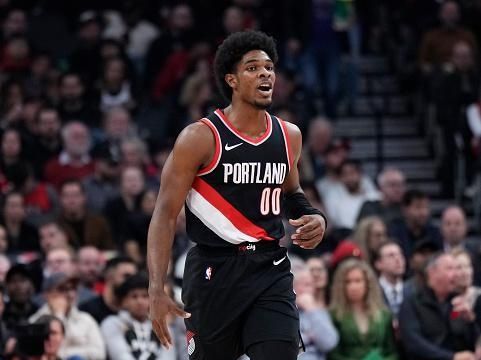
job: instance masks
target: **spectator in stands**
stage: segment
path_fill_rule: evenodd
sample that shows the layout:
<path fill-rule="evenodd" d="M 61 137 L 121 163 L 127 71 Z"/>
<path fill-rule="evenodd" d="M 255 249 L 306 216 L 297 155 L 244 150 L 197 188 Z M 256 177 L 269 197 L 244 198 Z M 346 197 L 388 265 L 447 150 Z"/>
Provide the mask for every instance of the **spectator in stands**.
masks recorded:
<path fill-rule="evenodd" d="M 132 82 L 129 78 L 129 74 L 127 72 L 127 65 L 125 61 L 120 58 L 111 58 L 105 62 L 100 83 L 99 84 L 99 97 L 98 101 L 100 111 L 104 113 L 116 107 L 122 107 L 129 110 L 133 110 L 137 106 L 137 102 L 135 98 Z"/>
<path fill-rule="evenodd" d="M 314 104 L 314 99 L 306 95 L 294 72 L 281 69 L 276 70 L 276 80 L 274 86 L 273 94 L 272 113 L 286 121 L 295 123 L 300 129 L 303 134 L 308 130 L 311 120 L 318 112 Z M 283 113 L 287 111 L 293 114 L 285 119 Z M 316 117 L 316 119 L 326 119 L 322 117 Z M 327 146 L 328 142 L 325 142 L 323 146 Z"/>
<path fill-rule="evenodd" d="M 50 107 L 46 107 L 38 111 L 37 118 L 37 133 L 33 140 L 32 149 L 29 155 L 29 157 L 35 169 L 35 174 L 39 180 L 43 178 L 45 166 L 50 159 L 59 154 L 62 149 L 62 145 L 60 137 L 60 130 L 62 122 L 56 109 Z"/>
<path fill-rule="evenodd" d="M 80 285 L 95 292 L 95 286 L 101 278 L 104 262 L 103 256 L 97 248 L 93 246 L 85 246 L 78 249 L 77 260 L 77 271 Z M 79 304 L 84 302 L 79 299 Z"/>
<path fill-rule="evenodd" d="M 354 229 L 362 204 L 367 200 L 374 200 L 378 198 L 378 194 L 371 180 L 363 175 L 361 164 L 355 160 L 345 160 L 340 167 L 340 176 L 341 186 L 336 189 L 337 191 L 331 193 L 325 198 L 323 198 L 326 210 L 330 220 L 331 226 L 341 229 Z"/>
<path fill-rule="evenodd" d="M 339 338 L 337 331 L 333 324 L 325 303 L 320 303 L 316 301 L 315 294 L 314 279 L 309 269 L 305 268 L 298 270 L 294 273 L 294 290 L 296 294 L 296 304 L 299 310 L 300 330 L 306 352 L 302 354 L 301 358 L 308 360 L 322 360 L 326 359 L 326 354 L 330 351 L 337 345 Z"/>
<path fill-rule="evenodd" d="M 104 114 L 102 127 L 103 137 L 100 143 L 95 146 L 93 150 L 94 157 L 98 152 L 102 153 L 107 150 L 113 157 L 118 158 L 120 157 L 120 145 L 123 140 L 136 136 L 137 132 L 135 127 L 132 123 L 131 115 L 125 108 L 119 107 L 114 107 Z"/>
<path fill-rule="evenodd" d="M 11 267 L 11 263 L 9 259 L 5 254 L 1 253 L 0 254 L 0 284 L 4 284 L 5 282 L 6 275 L 10 269 Z"/>
<path fill-rule="evenodd" d="M 5 41 L 2 53 L 0 56 L 0 70 L 5 73 L 9 73 L 14 77 L 25 77 L 28 73 L 31 63 L 31 56 L 32 51 L 29 43 L 26 37 L 22 35 L 14 35 Z"/>
<path fill-rule="evenodd" d="M 401 207 L 402 198 L 405 192 L 405 176 L 401 171 L 395 168 L 385 168 L 379 175 L 377 181 L 381 194 L 381 199 L 377 200 L 364 202 L 359 212 L 358 221 L 363 219 L 365 217 L 375 215 L 381 217 L 384 222 L 388 224 L 394 220 L 402 218 Z"/>
<path fill-rule="evenodd" d="M 311 94 L 316 93 L 318 86 L 322 87 L 325 112 L 330 118 L 334 118 L 336 114 L 340 83 L 340 43 L 337 32 L 334 28 L 335 2 L 323 2 L 304 1 L 297 3 L 288 3 L 283 6 L 282 13 L 282 22 L 284 26 L 284 32 L 287 37 L 284 58 L 286 68 L 300 74 L 306 91 Z"/>
<path fill-rule="evenodd" d="M 379 275 L 379 284 L 383 292 L 384 298 L 395 319 L 397 319 L 401 304 L 405 295 L 405 288 L 403 278 L 405 274 L 406 266 L 405 259 L 401 249 L 397 243 L 392 241 L 387 241 L 379 245 L 374 261 L 375 267 Z"/>
<path fill-rule="evenodd" d="M 14 125 L 18 124 L 21 118 L 23 105 L 25 98 L 25 90 L 22 83 L 15 79 L 8 79 L 1 85 L 0 92 L 0 126 L 3 128 Z"/>
<path fill-rule="evenodd" d="M 223 13 L 222 19 L 223 31 L 222 35 L 222 39 L 220 39 L 219 43 L 224 39 L 230 34 L 241 31 L 245 30 L 246 22 L 245 15 L 243 9 L 238 6 L 234 5 L 226 8 Z"/>
<path fill-rule="evenodd" d="M 136 265 L 132 259 L 125 257 L 116 257 L 107 261 L 103 272 L 105 279 L 105 286 L 102 294 L 90 300 L 79 305 L 80 310 L 87 312 L 100 324 L 107 316 L 117 314 L 118 308 L 118 301 L 115 294 L 115 289 L 119 286 L 129 277 L 137 273 L 137 269 Z"/>
<path fill-rule="evenodd" d="M 41 108 L 37 115 L 37 130 L 36 135 L 33 140 L 32 150 L 28 157 L 34 167 L 37 178 L 43 178 L 45 166 L 49 160 L 59 154 L 62 148 L 61 140 L 60 136 L 61 122 L 58 111 L 55 108 L 49 107 Z"/>
<path fill-rule="evenodd" d="M 307 133 L 307 143 L 304 147 L 303 152 L 303 156 L 301 157 L 300 176 L 303 181 L 313 181 L 322 178 L 327 171 L 325 161 L 325 153 L 332 140 L 332 135 L 333 131 L 331 123 L 328 119 L 321 117 L 316 117 L 310 121 Z"/>
<path fill-rule="evenodd" d="M 128 216 L 140 209 L 140 204 L 141 196 L 145 186 L 144 177 L 142 172 L 138 167 L 130 166 L 123 169 L 121 173 L 120 184 L 120 195 L 107 202 L 104 211 L 104 213 L 109 222 L 114 241 L 119 245 L 122 239 L 122 234 L 125 234 Z"/>
<path fill-rule="evenodd" d="M 127 215 L 125 232 L 122 237 L 122 244 L 124 253 L 131 257 L 133 259 L 139 264 L 143 264 L 145 260 L 145 256 L 147 249 L 147 243 L 146 242 L 149 225 L 153 213 L 158 192 L 155 190 L 147 190 L 141 194 L 140 207 L 139 211 L 132 212 Z"/>
<path fill-rule="evenodd" d="M 61 211 L 59 219 L 60 223 L 67 229 L 72 246 L 76 248 L 85 245 L 92 245 L 103 250 L 112 249 L 113 245 L 112 239 L 108 223 L 103 216 L 93 214 L 86 208 L 86 198 L 84 189 L 81 182 L 74 180 L 68 180 L 61 185 L 60 190 L 60 195 Z"/>
<path fill-rule="evenodd" d="M 381 244 L 387 241 L 387 229 L 385 224 L 381 218 L 374 216 L 365 218 L 358 223 L 352 237 L 352 239 L 360 248 L 363 254 L 363 257 L 367 263 L 373 266 L 373 261 L 378 248 Z"/>
<path fill-rule="evenodd" d="M 100 56 L 99 49 L 103 24 L 100 14 L 92 10 L 86 10 L 81 13 L 78 18 L 77 29 L 77 35 L 78 41 L 74 50 L 69 59 L 70 69 L 80 75 L 85 80 L 88 87 L 92 86 L 94 82 L 99 76 L 99 64 L 101 59 Z"/>
<path fill-rule="evenodd" d="M 21 252 L 32 251 L 40 251 L 38 235 L 36 228 L 26 222 L 26 212 L 24 198 L 19 192 L 10 192 L 5 195 L 3 205 L 3 215 L 1 221 L 7 232 L 8 249 L 7 252 L 12 254 Z"/>
<path fill-rule="evenodd" d="M 313 292 L 315 303 L 320 306 L 327 306 L 327 298 L 328 276 L 327 269 L 324 260 L 320 257 L 316 256 L 308 259 L 306 265 L 312 277 Z"/>
<path fill-rule="evenodd" d="M 55 316 L 51 315 L 43 315 L 37 319 L 34 323 L 37 324 L 43 324 L 48 327 L 48 334 L 47 338 L 44 342 L 44 354 L 42 355 L 42 359 L 47 360 L 56 360 L 60 359 L 60 353 L 62 345 L 65 340 L 65 327 L 61 319 Z M 70 357 L 66 360 L 75 360 L 75 357 Z"/>
<path fill-rule="evenodd" d="M 129 138 L 122 141 L 120 146 L 121 154 L 121 164 L 123 167 L 127 167 L 131 166 L 140 168 L 146 176 L 149 183 L 153 181 L 152 177 L 158 176 L 157 175 L 155 167 L 151 164 L 146 143 L 139 138 Z"/>
<path fill-rule="evenodd" d="M 461 248 L 455 248 L 450 252 L 454 259 L 456 272 L 455 278 L 456 288 L 455 292 L 461 296 L 466 300 L 469 307 L 475 311 L 474 307 L 481 293 L 481 288 L 473 285 L 473 263 L 472 265 L 470 254 Z M 481 324 L 481 318 L 477 315 L 481 315 L 481 307 L 475 314 L 477 323 Z"/>
<path fill-rule="evenodd" d="M 74 276 L 78 278 L 78 269 L 76 261 L 76 254 L 73 249 L 67 246 L 68 247 L 56 247 L 49 250 L 46 254 L 46 258 L 43 273 L 44 271 L 44 282 L 51 274 L 62 273 L 72 277 Z M 95 297 L 95 293 L 88 287 L 78 281 L 77 290 L 77 302 L 80 303 L 87 301 Z M 39 297 L 37 300 L 39 304 L 43 304 L 45 299 Z"/>
<path fill-rule="evenodd" d="M 74 121 L 80 121 L 89 126 L 98 127 L 99 123 L 100 115 L 96 105 L 88 97 L 84 82 L 78 73 L 70 72 L 60 75 L 58 93 L 59 98 L 58 111 L 63 122 Z M 94 64 L 97 68 L 98 63 Z"/>
<path fill-rule="evenodd" d="M 175 124 L 172 124 L 174 133 L 177 134 L 188 124 L 192 123 L 203 117 L 203 114 L 207 113 L 215 109 L 212 102 L 214 90 L 210 74 L 211 70 L 209 60 L 206 58 L 197 60 L 194 72 L 187 77 L 180 91 L 178 110 L 178 119 Z"/>
<path fill-rule="evenodd" d="M 166 73 L 170 70 L 171 74 L 176 73 L 173 65 L 175 65 L 173 59 L 180 55 L 186 55 L 180 58 L 184 59 L 188 56 L 188 52 L 196 39 L 196 35 L 194 27 L 194 19 L 191 7 L 185 3 L 181 3 L 175 5 L 170 8 L 165 31 L 161 32 L 160 36 L 152 42 L 147 53 L 145 75 L 146 88 L 150 89 L 155 82 L 156 77 L 164 72 Z M 181 65 L 182 70 L 185 65 L 184 61 Z M 165 66 L 170 64 L 169 70 Z"/>
<path fill-rule="evenodd" d="M 28 31 L 28 24 L 26 12 L 21 9 L 17 8 L 11 8 L 6 15 L 2 25 L 2 40 L 8 39 L 12 36 L 17 35 L 26 35 Z"/>
<path fill-rule="evenodd" d="M 325 164 L 325 175 L 320 179 L 316 179 L 316 185 L 321 196 L 324 201 L 329 197 L 329 195 L 337 191 L 342 187 L 340 179 L 340 167 L 348 158 L 350 147 L 346 140 L 338 139 L 333 139 L 326 148 L 324 156 Z"/>
<path fill-rule="evenodd" d="M 30 151 L 29 147 L 37 131 L 37 115 L 39 111 L 45 104 L 45 99 L 39 97 L 31 96 L 27 96 L 25 100 L 23 108 L 22 107 L 21 121 L 18 128 L 26 145 L 25 153 Z"/>
<path fill-rule="evenodd" d="M 398 359 L 395 349 L 391 315 L 384 305 L 380 288 L 373 272 L 366 263 L 355 259 L 344 260 L 336 270 L 331 291 L 331 304 L 330 309 L 334 324 L 338 331 L 340 340 L 337 346 L 329 355 L 329 359 L 335 360 L 348 359 Z"/>
<path fill-rule="evenodd" d="M 34 314 L 29 319 L 30 322 L 36 322 L 41 316 L 48 315 L 53 315 L 61 319 L 65 326 L 65 341 L 61 344 L 60 357 L 80 356 L 86 360 L 102 360 L 106 358 L 105 350 L 105 346 L 98 326 L 94 319 L 88 314 L 78 310 L 75 304 L 77 295 L 77 281 L 75 278 L 63 273 L 53 273 L 44 282 L 42 289 L 47 302 Z"/>
<path fill-rule="evenodd" d="M 7 296 L 5 287 L 1 283 L 0 285 L 0 354 L 4 354 L 6 345 L 8 339 L 11 335 L 9 331 L 3 318 L 3 314 L 5 309 L 5 300 Z"/>
<path fill-rule="evenodd" d="M 477 334 L 477 330 L 474 315 L 466 300 L 462 297 L 454 297 L 456 269 L 455 261 L 452 255 L 444 253 L 439 253 L 431 257 L 426 267 L 426 285 L 406 298 L 401 307 L 399 318 L 401 337 L 409 359 L 415 360 L 428 359 L 474 359 L 473 355 Z"/>
<path fill-rule="evenodd" d="M 439 18 L 441 26 L 427 32 L 423 38 L 420 50 L 420 61 L 422 69 L 426 71 L 432 70 L 432 67 L 449 61 L 453 50 L 454 44 L 460 41 L 466 41 L 476 53 L 477 48 L 475 39 L 472 33 L 459 25 L 460 19 L 460 11 L 458 3 L 454 1 L 447 1 L 441 4 L 439 12 Z"/>
<path fill-rule="evenodd" d="M 6 325 L 9 330 L 13 330 L 17 324 L 26 323 L 29 317 L 37 311 L 39 307 L 31 300 L 35 292 L 32 275 L 26 265 L 22 264 L 16 264 L 10 268 L 6 275 L 5 282 L 8 301 L 5 306 L 5 310 L 3 316 Z"/>
<path fill-rule="evenodd" d="M 48 278 L 52 274 L 59 272 L 65 273 L 66 275 L 71 276 L 77 275 L 76 273 L 77 271 L 75 261 L 75 252 L 71 247 L 65 246 L 67 247 L 53 247 L 46 253 L 45 262 L 44 269 L 43 267 L 44 278 Z"/>
<path fill-rule="evenodd" d="M 168 349 L 162 346 L 153 331 L 152 327 L 152 323 L 149 318 L 149 311 L 148 278 L 142 274 L 138 274 L 126 279 L 115 291 L 121 309 L 117 315 L 111 315 L 102 321 L 101 328 L 102 334 L 105 340 L 109 357 L 113 359 L 142 359 L 147 358 L 158 359 L 175 360 L 178 351 L 185 350 L 185 342 L 182 338 L 180 345 L 175 342 L 181 339 L 174 339 L 174 344 Z"/>
<path fill-rule="evenodd" d="M 58 211 L 58 195 L 54 188 L 50 185 L 44 182 L 40 182 L 36 180 L 33 168 L 28 162 L 21 162 L 16 165 L 11 167 L 8 178 L 14 190 L 20 192 L 24 197 L 24 202 L 26 213 L 26 218 L 27 222 L 36 226 L 43 222 L 47 218 L 53 217 Z"/>
<path fill-rule="evenodd" d="M 70 243 L 68 235 L 66 231 L 59 223 L 52 220 L 49 220 L 44 222 L 40 225 L 38 230 L 40 241 L 40 246 L 42 250 L 43 254 L 47 254 L 51 249 L 56 248 L 67 247 Z"/>
<path fill-rule="evenodd" d="M 29 73 L 24 81 L 26 94 L 33 97 L 38 98 L 42 97 L 47 95 L 47 92 L 51 74 L 55 71 L 54 68 L 53 60 L 49 53 L 41 51 L 36 51 L 33 55 Z"/>
<path fill-rule="evenodd" d="M 442 155 L 441 164 L 438 170 L 442 180 L 443 190 L 443 195 L 447 197 L 454 196 L 455 175 L 456 153 L 459 146 L 455 137 L 466 138 L 467 144 L 461 147 L 467 162 L 466 183 L 471 185 L 473 161 L 472 150 L 466 135 L 465 111 L 467 106 L 477 101 L 479 96 L 480 80 L 479 71 L 471 45 L 465 41 L 454 42 L 449 62 L 433 73 L 432 88 L 431 92 L 436 112 L 436 118 L 442 133 Z"/>
<path fill-rule="evenodd" d="M 126 52 L 129 58 L 134 64 L 139 76 L 143 75 L 145 56 L 152 41 L 159 36 L 159 31 L 156 26 L 143 17 L 147 8 L 145 8 L 146 2 L 124 2 L 121 8 L 121 18 L 119 18 L 117 26 L 117 39 L 124 41 L 126 38 Z M 104 38 L 108 33 L 108 27 L 104 31 Z"/>
<path fill-rule="evenodd" d="M 474 266 L 474 284 L 481 287 L 481 244 L 476 240 L 470 239 L 472 240 L 467 239 L 468 227 L 464 210 L 458 206 L 448 206 L 443 212 L 441 218 L 441 230 L 443 241 L 444 250 L 449 251 L 456 248 L 462 248 L 470 254 L 472 262 Z"/>
<path fill-rule="evenodd" d="M 405 297 L 407 297 L 411 294 L 417 291 L 418 289 L 423 287 L 426 282 L 425 272 L 425 268 L 428 261 L 435 253 L 439 251 L 438 246 L 429 240 L 425 239 L 416 243 L 413 249 L 413 252 L 410 258 L 408 259 L 409 263 L 409 267 L 408 274 L 409 276 L 405 282 Z"/>
<path fill-rule="evenodd" d="M 14 128 L 7 128 L 3 133 L 1 139 L 1 149 L 0 166 L 0 170 L 8 179 L 13 169 L 17 165 L 21 162 L 25 160 L 24 155 L 22 140 L 20 132 Z"/>
<path fill-rule="evenodd" d="M 5 254 L 8 248 L 8 236 L 6 228 L 2 225 L 0 225 L 0 254 Z"/>
<path fill-rule="evenodd" d="M 119 192 L 119 187 L 118 180 L 120 173 L 119 155 L 116 154 L 108 148 L 105 148 L 96 152 L 94 173 L 85 179 L 83 183 L 86 193 L 88 209 L 96 213 L 101 213 L 105 207 L 106 203 L 117 196 Z"/>
<path fill-rule="evenodd" d="M 90 136 L 89 129 L 83 124 L 79 122 L 73 121 L 64 126 L 62 130 L 63 149 L 59 156 L 50 160 L 47 164 L 45 170 L 45 180 L 52 184 L 58 189 L 63 182 L 69 179 L 77 179 L 82 180 L 94 172 L 94 163 L 89 155 L 90 143 Z"/>
<path fill-rule="evenodd" d="M 442 247 L 442 241 L 441 234 L 438 228 L 430 222 L 430 204 L 428 196 L 420 190 L 409 190 L 403 195 L 402 208 L 403 218 L 392 222 L 388 227 L 388 235 L 398 242 L 401 247 L 406 258 L 410 257 L 414 246 L 416 242 L 426 239 L 434 243 L 440 250 Z"/>

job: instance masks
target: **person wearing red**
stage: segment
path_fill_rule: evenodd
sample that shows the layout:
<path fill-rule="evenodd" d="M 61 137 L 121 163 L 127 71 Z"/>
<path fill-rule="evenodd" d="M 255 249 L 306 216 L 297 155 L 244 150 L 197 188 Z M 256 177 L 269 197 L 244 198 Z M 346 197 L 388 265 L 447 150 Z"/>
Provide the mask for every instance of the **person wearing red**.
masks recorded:
<path fill-rule="evenodd" d="M 63 149 L 59 156 L 49 161 L 46 166 L 45 171 L 45 180 L 53 185 L 58 189 L 63 182 L 70 179 L 76 179 L 81 180 L 94 172 L 94 163 L 89 155 L 90 143 L 90 134 L 88 128 L 82 123 L 73 121 L 64 126 L 62 130 Z"/>

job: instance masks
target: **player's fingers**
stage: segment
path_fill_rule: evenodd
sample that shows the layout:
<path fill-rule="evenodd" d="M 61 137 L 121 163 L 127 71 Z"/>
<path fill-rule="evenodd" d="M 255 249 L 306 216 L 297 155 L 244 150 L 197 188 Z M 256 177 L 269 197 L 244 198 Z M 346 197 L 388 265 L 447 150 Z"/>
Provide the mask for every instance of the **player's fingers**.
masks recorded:
<path fill-rule="evenodd" d="M 313 230 L 292 235 L 293 240 L 297 240 L 301 241 L 310 240 L 321 236 L 322 232 L 320 229 L 316 228 L 313 229 Z"/>
<path fill-rule="evenodd" d="M 164 341 L 163 345 L 169 348 L 171 344 L 172 346 L 172 341 L 169 330 L 168 329 L 166 320 L 164 318 L 164 320 L 160 322 L 160 327 L 161 331 Z"/>
<path fill-rule="evenodd" d="M 307 223 L 308 222 L 308 218 L 304 215 L 297 219 L 289 219 L 289 222 L 291 225 L 296 227 L 301 226 Z"/>
<path fill-rule="evenodd" d="M 168 342 L 166 338 L 165 334 L 159 321 L 157 320 L 153 320 L 152 323 L 154 331 L 157 336 L 158 340 L 160 341 L 163 346 L 168 347 Z"/>
<path fill-rule="evenodd" d="M 297 228 L 296 233 L 298 234 L 314 230 L 315 228 L 319 227 L 317 223 L 316 222 L 311 220 L 305 224 Z"/>
<path fill-rule="evenodd" d="M 319 238 L 315 238 L 317 239 L 311 239 L 313 240 L 299 242 L 299 246 L 302 248 L 307 249 L 311 249 L 315 248 L 319 244 L 321 239 Z"/>
<path fill-rule="evenodd" d="M 173 306 L 170 311 L 173 314 L 177 316 L 185 318 L 189 318 L 191 315 L 191 314 L 186 312 L 177 306 Z"/>

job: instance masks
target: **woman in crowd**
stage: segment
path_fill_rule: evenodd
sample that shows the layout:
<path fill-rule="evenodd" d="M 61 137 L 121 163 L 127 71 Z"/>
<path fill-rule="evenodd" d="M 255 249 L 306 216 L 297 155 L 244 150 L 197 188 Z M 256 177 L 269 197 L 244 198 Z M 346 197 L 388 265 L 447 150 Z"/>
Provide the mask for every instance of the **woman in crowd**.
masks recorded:
<path fill-rule="evenodd" d="M 371 216 L 365 218 L 359 222 L 357 226 L 353 235 L 353 239 L 356 244 L 360 247 L 365 260 L 372 266 L 372 260 L 375 253 L 379 245 L 383 242 L 387 240 L 387 230 L 386 226 L 383 221 L 379 217 L 375 216 Z"/>
<path fill-rule="evenodd" d="M 313 286 L 314 292 L 314 298 L 317 305 L 324 307 L 327 305 L 327 297 L 328 275 L 326 267 L 324 262 L 321 257 L 315 256 L 308 259 L 306 263 L 308 269 L 312 277 Z"/>
<path fill-rule="evenodd" d="M 312 267 L 313 261 L 311 261 L 311 266 L 306 266 L 305 263 L 294 271 L 294 280 L 293 284 L 296 295 L 296 304 L 299 310 L 300 330 L 305 348 L 305 352 L 300 358 L 304 360 L 325 360 L 326 354 L 330 351 L 337 345 L 339 338 L 337 331 L 333 324 L 325 303 L 321 302 L 316 299 L 316 290 L 319 277 L 315 278 L 312 274 Z M 327 277 L 324 275 L 324 288 L 327 283 Z"/>
<path fill-rule="evenodd" d="M 383 301 L 380 288 L 372 270 L 365 262 L 355 259 L 350 259 L 343 262 L 336 271 L 331 291 L 331 304 L 330 309 L 332 318 L 339 334 L 339 342 L 337 347 L 329 354 L 328 359 L 333 360 L 350 360 L 354 359 L 365 360 L 394 360 L 398 358 L 396 352 L 392 324 L 392 318 Z"/>

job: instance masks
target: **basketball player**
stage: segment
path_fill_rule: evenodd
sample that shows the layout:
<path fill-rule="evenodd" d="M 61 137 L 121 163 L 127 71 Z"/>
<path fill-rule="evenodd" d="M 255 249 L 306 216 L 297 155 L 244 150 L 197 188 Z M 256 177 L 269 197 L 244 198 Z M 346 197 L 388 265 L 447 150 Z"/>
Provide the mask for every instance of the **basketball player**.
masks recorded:
<path fill-rule="evenodd" d="M 275 76 L 274 65 L 277 59 L 274 40 L 261 32 L 243 32 L 230 35 L 218 49 L 215 60 L 215 74 L 219 88 L 231 104 L 186 127 L 179 136 L 163 170 L 160 191 L 148 234 L 148 264 L 150 276 L 150 308 L 153 327 L 163 345 L 168 346 L 173 343 L 167 327 L 167 320 L 170 314 L 184 317 L 187 329 L 188 352 L 192 360 L 234 360 L 245 353 L 253 360 L 296 360 L 299 349 L 299 324 L 289 260 L 286 255 L 286 249 L 279 246 L 279 239 L 285 236 L 281 216 L 283 210 L 297 229 L 292 238 L 294 243 L 304 248 L 315 248 L 322 239 L 326 225 L 324 216 L 309 204 L 299 186 L 297 164 L 301 150 L 301 134 L 297 127 L 270 115 L 266 110 L 271 103 Z M 189 251 L 185 267 L 182 298 L 185 305 L 185 312 L 176 306 L 163 289 L 166 277 L 177 216 L 185 201 L 187 232 L 196 245 Z"/>

